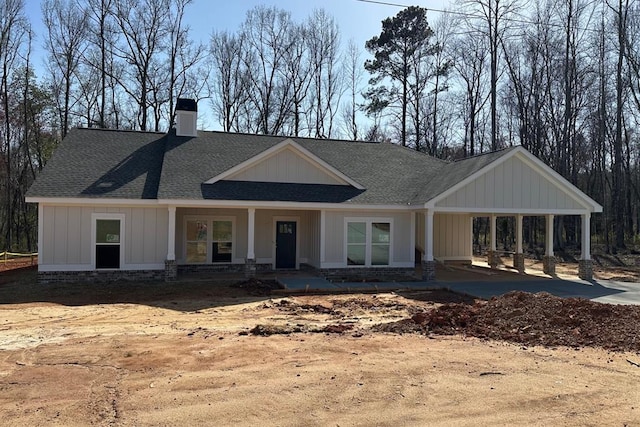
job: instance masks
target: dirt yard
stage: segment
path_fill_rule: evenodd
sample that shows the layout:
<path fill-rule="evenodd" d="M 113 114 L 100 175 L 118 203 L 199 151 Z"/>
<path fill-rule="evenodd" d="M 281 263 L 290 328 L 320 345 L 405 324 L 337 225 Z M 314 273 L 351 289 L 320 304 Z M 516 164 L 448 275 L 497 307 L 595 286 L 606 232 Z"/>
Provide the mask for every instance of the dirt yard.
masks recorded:
<path fill-rule="evenodd" d="M 513 294 L 486 302 L 443 291 L 405 293 L 284 296 L 273 292 L 271 283 L 251 282 L 242 287 L 198 282 L 173 284 L 35 285 L 35 271 L 0 273 L 0 412 L 3 426 L 68 426 L 279 425 L 399 426 L 406 425 L 640 425 L 640 348 L 635 340 L 640 336 L 640 312 L 637 308 L 608 306 L 577 300 L 562 302 L 548 295 Z M 619 318 L 614 334 L 600 327 L 597 340 L 587 329 L 599 324 L 614 325 Z M 567 348 L 548 338 L 559 334 L 574 337 Z"/>

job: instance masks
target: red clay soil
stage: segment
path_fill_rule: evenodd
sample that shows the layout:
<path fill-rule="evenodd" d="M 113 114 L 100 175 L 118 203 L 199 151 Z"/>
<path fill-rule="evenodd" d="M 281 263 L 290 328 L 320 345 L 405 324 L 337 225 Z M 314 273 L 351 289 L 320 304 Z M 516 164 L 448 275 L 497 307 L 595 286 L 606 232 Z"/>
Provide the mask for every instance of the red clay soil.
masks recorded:
<path fill-rule="evenodd" d="M 23 257 L 19 258 L 9 259 L 5 262 L 4 258 L 0 258 L 0 272 L 12 270 L 18 270 L 28 268 L 37 265 L 37 256 L 33 260 L 29 257 Z"/>
<path fill-rule="evenodd" d="M 458 334 L 486 339 L 503 340 L 530 346 L 539 345 L 550 347 L 560 346 L 579 347 L 585 346 L 602 348 L 615 351 L 640 351 L 640 306 L 603 304 L 579 298 L 560 298 L 544 292 L 535 294 L 515 291 L 499 297 L 495 297 L 487 301 L 477 301 L 473 304 L 457 303 L 447 303 L 433 310 L 417 313 L 410 318 L 393 323 L 376 326 L 374 330 L 397 333 L 415 333 L 445 335 L 453 335 Z"/>

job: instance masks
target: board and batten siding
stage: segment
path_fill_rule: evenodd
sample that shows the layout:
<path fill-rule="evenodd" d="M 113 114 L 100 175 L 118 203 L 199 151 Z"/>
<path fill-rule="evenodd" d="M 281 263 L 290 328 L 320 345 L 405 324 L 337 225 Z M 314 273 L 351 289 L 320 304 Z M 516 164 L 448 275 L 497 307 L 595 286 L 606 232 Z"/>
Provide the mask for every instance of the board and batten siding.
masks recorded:
<path fill-rule="evenodd" d="M 227 180 L 242 181 L 279 182 L 313 184 L 322 184 L 339 185 L 345 183 L 340 181 L 309 161 L 301 157 L 290 149 L 285 149 L 262 161 L 244 170 L 238 172 L 226 178 Z"/>
<path fill-rule="evenodd" d="M 325 211 L 325 251 L 323 268 L 337 268 L 346 267 L 345 244 L 346 229 L 345 218 L 362 218 L 363 220 L 379 218 L 384 219 L 392 219 L 392 253 L 390 258 L 391 266 L 412 267 L 414 263 L 413 258 L 414 251 L 412 235 L 413 231 L 411 225 L 411 212 L 370 212 L 364 213 L 360 211 Z"/>
<path fill-rule="evenodd" d="M 538 210 L 544 209 L 553 210 L 585 210 L 584 206 L 579 203 L 566 192 L 537 170 L 533 169 L 529 164 L 516 156 L 514 156 L 486 172 L 442 200 L 436 203 L 436 208 L 453 208 L 486 209 L 488 213 L 493 209 L 514 209 L 524 213 L 527 209 Z"/>
<path fill-rule="evenodd" d="M 468 214 L 434 214 L 434 258 L 443 261 L 472 261 L 472 217 Z"/>
<path fill-rule="evenodd" d="M 40 249 L 39 264 L 41 270 L 54 269 L 58 266 L 76 270 L 91 270 L 92 246 L 92 213 L 119 213 L 125 216 L 124 244 L 125 260 L 122 269 L 152 269 L 163 268 L 167 253 L 168 210 L 165 208 L 121 207 L 87 206 L 42 206 L 43 219 L 43 248 Z"/>
<path fill-rule="evenodd" d="M 472 261 L 472 216 L 469 214 L 456 214 L 434 213 L 434 227 L 433 252 L 435 260 L 444 261 Z M 425 250 L 425 214 L 421 212 L 416 214 L 416 247 L 423 255 Z"/>

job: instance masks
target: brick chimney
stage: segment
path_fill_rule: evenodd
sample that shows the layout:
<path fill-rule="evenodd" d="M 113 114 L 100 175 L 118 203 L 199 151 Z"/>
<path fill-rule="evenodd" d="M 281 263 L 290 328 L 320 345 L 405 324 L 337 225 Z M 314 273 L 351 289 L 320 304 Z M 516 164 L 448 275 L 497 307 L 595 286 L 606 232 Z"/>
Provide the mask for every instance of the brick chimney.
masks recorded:
<path fill-rule="evenodd" d="M 176 106 L 176 113 L 175 122 L 176 136 L 182 136 L 197 137 L 197 103 L 194 99 L 178 98 Z"/>

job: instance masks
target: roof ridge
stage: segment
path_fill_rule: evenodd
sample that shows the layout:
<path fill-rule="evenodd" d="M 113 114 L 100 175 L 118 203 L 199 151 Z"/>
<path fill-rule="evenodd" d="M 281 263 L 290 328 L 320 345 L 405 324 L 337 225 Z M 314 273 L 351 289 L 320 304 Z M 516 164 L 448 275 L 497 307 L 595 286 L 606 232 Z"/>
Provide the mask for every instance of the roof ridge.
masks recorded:
<path fill-rule="evenodd" d="M 514 145 L 512 146 L 504 147 L 499 149 L 482 153 L 477 154 L 459 159 L 454 160 L 452 163 L 460 162 L 466 160 L 477 158 L 479 157 L 497 153 L 504 151 L 508 151 L 523 146 L 521 145 Z"/>
<path fill-rule="evenodd" d="M 162 135 L 167 134 L 167 132 L 155 131 L 148 131 L 129 129 L 123 129 L 105 128 L 89 127 L 81 126 L 77 126 L 73 128 L 73 130 L 86 131 L 114 132 L 125 133 L 130 133 L 153 134 L 158 134 Z"/>

